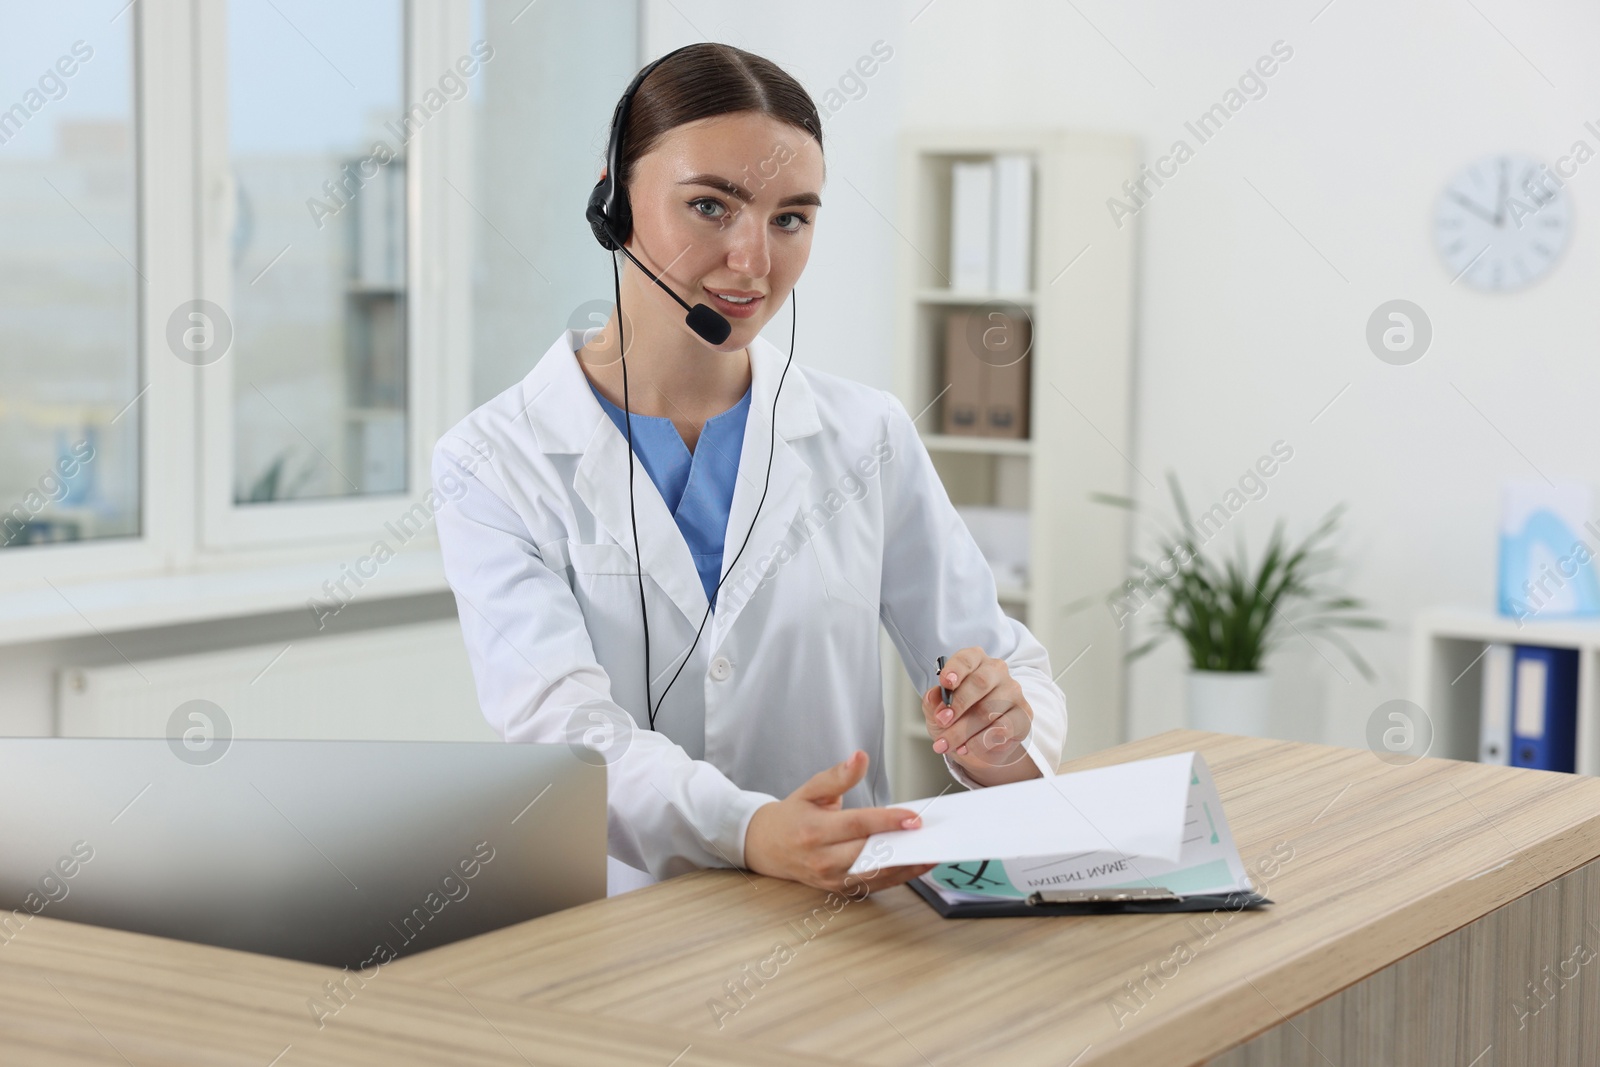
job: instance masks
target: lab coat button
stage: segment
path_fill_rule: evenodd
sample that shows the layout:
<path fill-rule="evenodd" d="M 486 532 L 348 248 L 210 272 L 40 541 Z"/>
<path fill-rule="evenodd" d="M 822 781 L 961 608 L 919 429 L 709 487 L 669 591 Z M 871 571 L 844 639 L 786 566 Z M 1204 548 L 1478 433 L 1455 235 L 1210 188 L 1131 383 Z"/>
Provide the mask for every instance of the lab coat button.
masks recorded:
<path fill-rule="evenodd" d="M 732 665 L 728 659 L 718 656 L 711 662 L 709 674 L 714 680 L 721 681 L 727 679 L 732 671 Z"/>

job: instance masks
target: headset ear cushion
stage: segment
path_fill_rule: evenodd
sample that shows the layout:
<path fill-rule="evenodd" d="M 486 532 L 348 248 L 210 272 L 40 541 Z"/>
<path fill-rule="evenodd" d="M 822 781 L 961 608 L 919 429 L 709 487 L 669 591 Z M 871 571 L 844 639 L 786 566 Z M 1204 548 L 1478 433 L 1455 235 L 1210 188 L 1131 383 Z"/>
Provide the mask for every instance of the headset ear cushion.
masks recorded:
<path fill-rule="evenodd" d="M 589 198 L 585 215 L 598 242 L 608 251 L 615 250 L 618 246 L 608 233 L 605 205 L 607 182 L 603 177 L 596 185 Z"/>
<path fill-rule="evenodd" d="M 632 228 L 631 204 L 627 191 L 619 188 L 613 198 L 612 208 L 607 217 L 610 227 L 610 233 L 615 241 L 626 242 L 631 235 Z"/>

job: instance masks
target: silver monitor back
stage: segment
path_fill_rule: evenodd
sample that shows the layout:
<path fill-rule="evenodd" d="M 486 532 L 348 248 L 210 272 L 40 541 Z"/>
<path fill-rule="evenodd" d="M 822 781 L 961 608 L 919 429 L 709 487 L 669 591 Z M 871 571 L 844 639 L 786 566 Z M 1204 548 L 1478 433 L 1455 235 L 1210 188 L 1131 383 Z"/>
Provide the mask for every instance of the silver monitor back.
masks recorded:
<path fill-rule="evenodd" d="M 221 757 L 195 763 L 176 739 L 0 738 L 0 943 L 20 935 L 35 914 L 337 966 L 362 968 L 599 898 L 606 894 L 605 768 L 581 761 L 566 745 L 392 741 L 232 740 Z"/>

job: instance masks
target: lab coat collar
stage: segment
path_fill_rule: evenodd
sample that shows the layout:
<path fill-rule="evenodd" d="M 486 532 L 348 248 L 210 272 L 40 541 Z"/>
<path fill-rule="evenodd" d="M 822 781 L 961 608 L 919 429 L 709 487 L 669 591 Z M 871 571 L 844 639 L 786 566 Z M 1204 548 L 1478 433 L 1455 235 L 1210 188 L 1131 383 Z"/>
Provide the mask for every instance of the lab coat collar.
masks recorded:
<path fill-rule="evenodd" d="M 724 546 L 723 571 L 726 575 L 747 534 L 766 482 L 773 396 L 783 378 L 769 483 L 756 526 L 738 563 L 741 572 L 754 567 L 786 538 L 800 508 L 812 471 L 788 442 L 821 431 L 816 404 L 805 375 L 793 364 L 783 376 L 788 355 L 758 335 L 749 346 L 752 366 L 751 397 Z M 540 450 L 547 453 L 582 454 L 574 476 L 574 489 L 598 521 L 631 557 L 634 553 L 628 494 L 628 455 L 626 438 L 601 408 L 575 355 L 585 331 L 565 330 L 524 380 L 525 405 Z M 709 604 L 687 544 L 649 475 L 639 463 L 634 471 L 634 497 L 643 570 L 660 586 L 695 628 L 699 626 Z M 719 593 L 709 648 L 718 646 L 749 597 L 728 595 L 736 578 L 730 578 Z"/>
<path fill-rule="evenodd" d="M 597 425 L 613 425 L 592 393 L 575 353 L 582 344 L 585 330 L 565 329 L 523 381 L 523 395 L 527 410 L 539 412 L 531 422 L 540 448 L 545 453 L 586 453 Z M 791 365 L 782 387 L 782 410 L 778 412 L 779 434 L 785 441 L 818 432 L 821 427 L 814 398 L 802 374 Z M 771 411 L 772 398 L 789 357 L 759 334 L 752 343 L 752 410 Z"/>

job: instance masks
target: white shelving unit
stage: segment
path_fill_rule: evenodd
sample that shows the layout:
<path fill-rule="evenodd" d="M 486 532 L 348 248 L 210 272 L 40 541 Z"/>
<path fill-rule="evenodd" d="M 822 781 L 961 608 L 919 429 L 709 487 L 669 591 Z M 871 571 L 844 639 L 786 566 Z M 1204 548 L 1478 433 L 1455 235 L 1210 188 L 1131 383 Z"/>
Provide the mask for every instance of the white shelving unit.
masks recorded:
<path fill-rule="evenodd" d="M 1139 169 L 1140 153 L 1133 138 L 1045 129 L 908 132 L 900 137 L 898 230 L 904 237 L 897 267 L 896 391 L 917 422 L 953 503 L 1028 509 L 1030 552 L 1027 587 L 1000 586 L 1001 609 L 1025 622 L 1046 647 L 1068 703 L 1067 756 L 1091 752 L 1123 741 L 1124 639 L 1108 611 L 1067 613 L 1069 603 L 1110 589 L 1126 577 L 1129 521 L 1126 511 L 1091 502 L 1091 492 L 1132 495 L 1132 379 L 1136 230 L 1131 221 L 1120 230 L 1107 218 L 1104 200 Z M 940 434 L 945 314 L 995 301 L 1019 305 L 1031 319 L 1028 440 Z M 949 288 L 952 163 L 1023 152 L 1035 160 L 1031 289 L 1025 292 L 959 292 Z M 886 633 L 883 652 L 889 775 L 896 800 L 937 794 L 952 780 L 925 731 L 918 692 Z"/>
<path fill-rule="evenodd" d="M 1576 766 L 1578 774 L 1600 775 L 1600 691 L 1596 691 L 1600 673 L 1600 619 L 1554 619 L 1529 621 L 1519 625 L 1516 620 L 1485 609 L 1449 606 L 1426 609 L 1416 616 L 1413 632 L 1411 700 L 1426 711 L 1435 731 L 1431 756 L 1470 761 L 1477 760 L 1480 724 L 1482 656 L 1487 645 L 1494 642 L 1575 649 L 1579 651 L 1578 707 Z"/>

